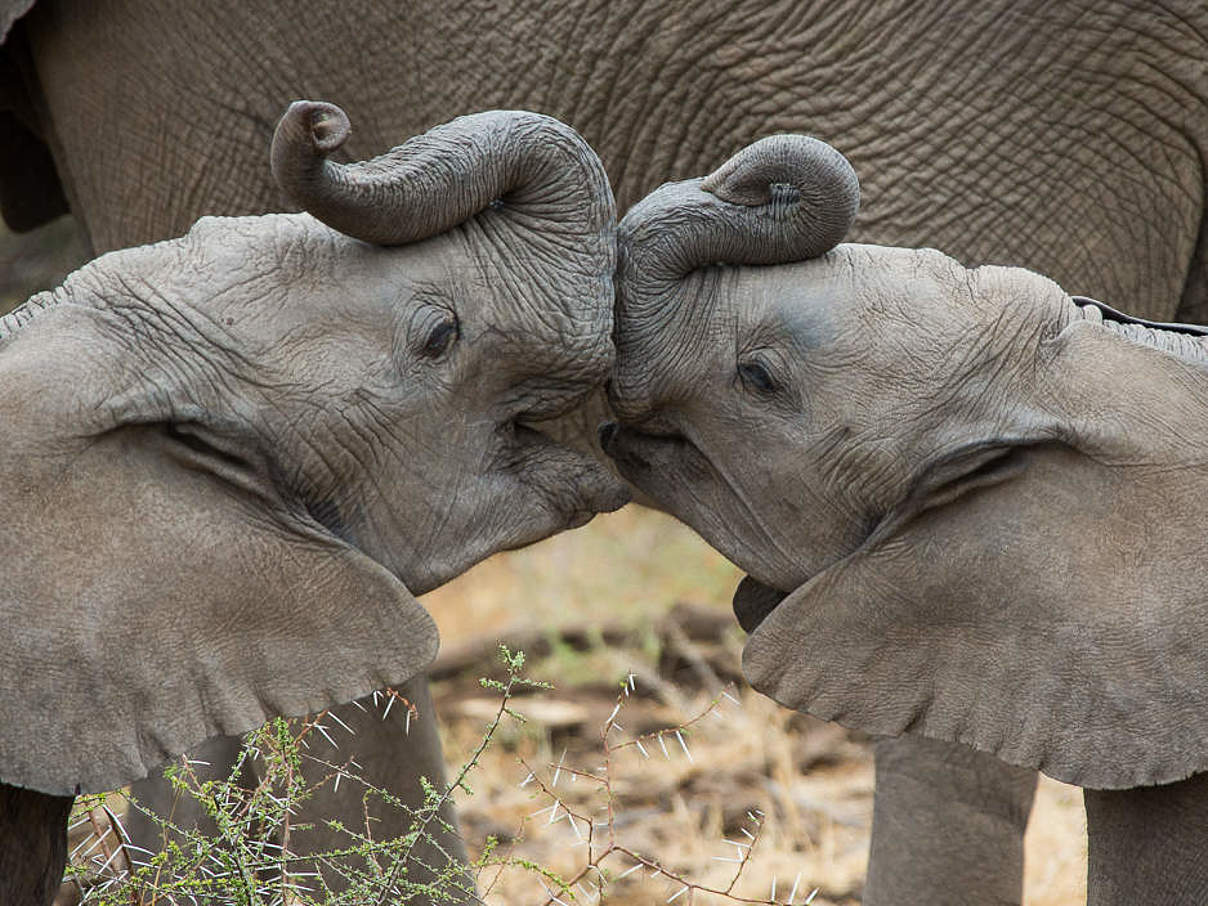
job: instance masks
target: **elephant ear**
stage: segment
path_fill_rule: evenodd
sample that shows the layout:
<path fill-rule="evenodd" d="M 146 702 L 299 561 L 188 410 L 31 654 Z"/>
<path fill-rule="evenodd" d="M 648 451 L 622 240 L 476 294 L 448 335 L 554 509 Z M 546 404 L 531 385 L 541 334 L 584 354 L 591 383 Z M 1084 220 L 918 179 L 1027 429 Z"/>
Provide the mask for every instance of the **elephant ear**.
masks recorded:
<path fill-rule="evenodd" d="M 744 671 L 753 686 L 786 706 L 876 734 L 910 733 L 963 744 L 1071 783 L 1094 788 L 1119 788 L 1171 782 L 1208 768 L 1208 582 L 1203 514 L 1208 506 L 1208 479 L 1202 469 L 1161 468 L 1161 462 L 1117 462 L 1056 443 L 973 447 L 936 468 L 906 512 L 874 533 L 862 548 L 809 580 L 774 607 L 750 637 L 744 652 Z"/>
<path fill-rule="evenodd" d="M 0 548 L 4 577 L 0 590 L 0 727 L 0 781 L 57 795 L 114 788 L 145 776 L 152 768 L 210 736 L 248 731 L 273 716 L 312 712 L 405 680 L 426 668 L 435 654 L 438 636 L 430 616 L 400 582 L 376 563 L 305 517 L 205 465 L 178 436 L 156 424 L 97 427 L 98 413 L 79 388 L 95 388 L 106 373 L 96 362 L 99 338 L 83 318 L 69 318 L 41 336 L 38 321 L 64 312 L 27 310 L 35 319 L 0 344 L 0 498 L 4 503 Z"/>

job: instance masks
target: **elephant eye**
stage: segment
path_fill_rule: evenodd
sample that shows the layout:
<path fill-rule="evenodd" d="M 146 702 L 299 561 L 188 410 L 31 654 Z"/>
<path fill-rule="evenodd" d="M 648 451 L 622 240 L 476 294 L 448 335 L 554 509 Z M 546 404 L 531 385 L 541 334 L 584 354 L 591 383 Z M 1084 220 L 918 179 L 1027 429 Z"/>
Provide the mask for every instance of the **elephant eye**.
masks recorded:
<path fill-rule="evenodd" d="M 768 368 L 764 363 L 754 359 L 739 363 L 737 370 L 740 379 L 745 386 L 760 393 L 768 394 L 773 392 L 777 389 L 777 385 Z"/>
<path fill-rule="evenodd" d="M 438 323 L 431 327 L 423 344 L 422 351 L 425 356 L 432 358 L 439 358 L 445 354 L 458 336 L 458 324 L 455 317 L 446 314 Z"/>

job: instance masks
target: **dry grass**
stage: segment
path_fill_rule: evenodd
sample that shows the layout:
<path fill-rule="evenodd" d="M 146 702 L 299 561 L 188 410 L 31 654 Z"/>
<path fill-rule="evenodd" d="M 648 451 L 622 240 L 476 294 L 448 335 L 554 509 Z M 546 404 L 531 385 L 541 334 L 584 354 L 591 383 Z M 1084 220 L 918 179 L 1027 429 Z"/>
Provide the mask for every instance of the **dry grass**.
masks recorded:
<path fill-rule="evenodd" d="M 517 758 L 536 764 L 556 763 L 565 749 L 565 763 L 589 770 L 600 762 L 599 728 L 612 708 L 616 682 L 629 668 L 650 679 L 652 697 L 631 700 L 629 717 L 618 718 L 628 731 L 644 732 L 682 722 L 707 703 L 712 690 L 685 688 L 697 684 L 689 669 L 671 677 L 655 626 L 680 600 L 725 613 L 740 573 L 686 528 L 662 514 L 631 507 L 526 550 L 499 555 L 424 599 L 436 618 L 446 646 L 480 635 L 599 621 L 633 624 L 634 643 L 579 652 L 562 648 L 534 666 L 533 675 L 556 682 L 560 689 L 519 708 L 534 719 L 524 731 L 513 731 L 489 752 L 473 798 L 461 802 L 465 836 L 476 846 L 488 832 L 509 839 L 527 815 L 550 804 L 518 786 L 527 773 Z M 691 735 L 692 762 L 672 746 L 666 759 L 656 750 L 648 761 L 632 750 L 618 760 L 615 772 L 620 834 L 628 844 L 699 881 L 724 885 L 735 865 L 716 859 L 733 853 L 722 837 L 734 838 L 745 811 L 758 808 L 768 817 L 763 837 L 738 889 L 751 896 L 767 896 L 774 876 L 783 898 L 799 872 L 804 890 L 822 889 L 815 903 L 857 903 L 862 885 L 871 817 L 872 767 L 869 747 L 857 734 L 788 712 L 744 687 L 737 694 L 743 704 Z M 1079 790 L 1042 778 L 1028 833 L 1025 903 L 1029 906 L 1067 906 L 1085 901 L 1085 830 Z M 548 824 L 548 812 L 531 819 L 514 851 L 569 876 L 583 863 L 583 848 L 565 820 Z M 454 765 L 475 741 L 486 703 L 470 684 L 455 679 L 437 686 L 437 702 L 447 726 L 448 759 Z M 663 902 L 676 888 L 635 871 L 607 902 L 620 904 Z M 511 872 L 499 880 L 488 898 L 492 904 L 542 903 L 545 897 L 533 878 Z M 736 666 L 741 639 L 737 632 L 722 639 L 708 660 L 727 676 L 726 657 Z M 564 778 L 559 791 L 586 804 L 590 791 L 582 779 L 571 790 Z"/>

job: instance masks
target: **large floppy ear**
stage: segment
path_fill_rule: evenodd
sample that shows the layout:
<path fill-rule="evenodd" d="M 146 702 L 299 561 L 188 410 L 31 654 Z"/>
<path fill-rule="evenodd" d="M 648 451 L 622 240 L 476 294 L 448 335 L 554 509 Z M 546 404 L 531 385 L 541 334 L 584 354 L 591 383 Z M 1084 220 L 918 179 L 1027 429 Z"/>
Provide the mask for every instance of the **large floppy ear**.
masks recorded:
<path fill-rule="evenodd" d="M 789 707 L 878 734 L 914 733 L 967 745 L 1071 783 L 1094 788 L 1122 788 L 1171 782 L 1208 769 L 1208 534 L 1201 529 L 1208 504 L 1208 469 L 1177 427 L 1174 407 L 1129 426 L 1106 394 L 1098 401 L 1082 399 L 1082 408 L 1110 437 L 1125 437 L 1129 450 L 1043 442 L 975 448 L 939 466 L 910 511 L 873 534 L 864 546 L 799 587 L 768 613 L 746 643 L 743 669 L 754 687 Z M 1134 346 L 1120 362 L 1120 342 L 1101 331 L 1078 331 L 1099 385 L 1109 372 L 1143 382 L 1160 353 Z M 1161 411 L 1174 396 L 1202 394 L 1203 380 L 1182 363 L 1165 356 L 1166 388 L 1152 402 Z"/>
<path fill-rule="evenodd" d="M 187 439 L 153 423 L 113 427 L 87 398 L 90 388 L 104 401 L 106 372 L 95 360 L 106 344 L 87 312 L 68 304 L 41 312 L 27 306 L 8 327 L 33 317 L 6 339 L 0 329 L 0 497 L 5 512 L 0 524 L 0 615 L 0 781 L 58 795 L 113 788 L 145 776 L 150 769 L 211 735 L 245 732 L 271 716 L 308 713 L 405 680 L 427 667 L 436 652 L 437 636 L 433 621 L 403 585 L 386 570 L 312 521 L 201 462 Z"/>

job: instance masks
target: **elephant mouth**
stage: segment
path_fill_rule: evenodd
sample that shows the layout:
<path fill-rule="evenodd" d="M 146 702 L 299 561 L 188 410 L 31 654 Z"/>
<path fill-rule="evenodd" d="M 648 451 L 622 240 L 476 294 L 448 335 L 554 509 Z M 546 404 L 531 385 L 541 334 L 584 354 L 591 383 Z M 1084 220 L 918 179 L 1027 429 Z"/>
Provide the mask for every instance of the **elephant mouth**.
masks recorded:
<path fill-rule="evenodd" d="M 623 477 L 657 500 L 659 496 L 655 491 L 670 473 L 702 473 L 711 471 L 707 458 L 686 436 L 678 433 L 656 433 L 609 421 L 599 427 L 600 446 L 612 460 Z"/>

